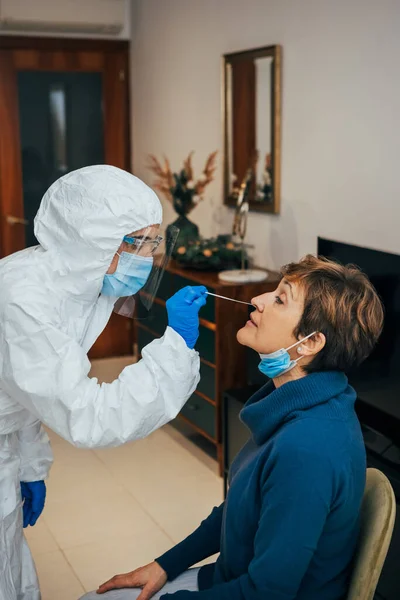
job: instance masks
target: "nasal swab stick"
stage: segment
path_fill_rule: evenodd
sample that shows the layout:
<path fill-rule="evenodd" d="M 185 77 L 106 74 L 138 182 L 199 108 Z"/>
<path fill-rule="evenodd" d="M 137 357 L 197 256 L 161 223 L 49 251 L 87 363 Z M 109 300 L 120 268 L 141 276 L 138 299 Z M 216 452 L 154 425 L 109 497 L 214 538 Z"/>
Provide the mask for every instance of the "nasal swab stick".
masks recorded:
<path fill-rule="evenodd" d="M 254 306 L 250 303 L 249 303 L 226 297 L 221 295 L 214 294 L 207 291 L 207 294 L 212 296 L 227 300 L 251 306 Z"/>

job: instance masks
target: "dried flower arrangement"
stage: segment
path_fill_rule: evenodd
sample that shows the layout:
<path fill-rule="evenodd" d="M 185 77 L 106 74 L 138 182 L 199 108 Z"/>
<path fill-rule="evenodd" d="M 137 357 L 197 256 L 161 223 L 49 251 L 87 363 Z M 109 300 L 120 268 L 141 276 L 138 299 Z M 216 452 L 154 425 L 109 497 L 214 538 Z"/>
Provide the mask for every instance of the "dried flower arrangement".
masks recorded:
<path fill-rule="evenodd" d="M 185 216 L 203 199 L 205 189 L 213 180 L 216 167 L 216 160 L 217 150 L 208 156 L 205 166 L 201 175 L 197 181 L 194 180 L 192 161 L 193 152 L 191 152 L 183 163 L 183 167 L 179 173 L 173 173 L 171 169 L 169 160 L 164 157 L 164 165 L 153 155 L 149 155 L 149 162 L 148 167 L 158 178 L 154 186 L 159 191 L 172 203 L 176 212 L 181 216 Z"/>

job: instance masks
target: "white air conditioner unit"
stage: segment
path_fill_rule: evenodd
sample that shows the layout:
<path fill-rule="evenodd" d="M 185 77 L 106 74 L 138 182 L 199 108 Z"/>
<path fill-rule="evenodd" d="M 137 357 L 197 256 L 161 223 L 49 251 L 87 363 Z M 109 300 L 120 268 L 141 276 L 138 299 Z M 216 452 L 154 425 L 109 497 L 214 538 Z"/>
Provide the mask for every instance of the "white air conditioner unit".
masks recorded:
<path fill-rule="evenodd" d="M 125 17 L 125 0 L 0 0 L 0 30 L 14 32 L 22 31 L 43 32 L 53 32 L 91 34 L 112 34 L 117 35 L 123 29 Z"/>

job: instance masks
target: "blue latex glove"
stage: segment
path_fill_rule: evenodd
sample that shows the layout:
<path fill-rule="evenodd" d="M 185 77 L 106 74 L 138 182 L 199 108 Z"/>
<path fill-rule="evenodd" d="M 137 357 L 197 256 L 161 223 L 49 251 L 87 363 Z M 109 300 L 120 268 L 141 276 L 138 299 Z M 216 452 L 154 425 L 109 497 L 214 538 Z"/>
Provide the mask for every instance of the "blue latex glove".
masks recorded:
<path fill-rule="evenodd" d="M 24 501 L 23 508 L 23 527 L 25 528 L 29 525 L 33 527 L 43 510 L 45 504 L 46 492 L 45 481 L 38 481 L 36 482 L 21 482 L 21 490 L 22 500 Z"/>
<path fill-rule="evenodd" d="M 199 318 L 198 314 L 201 307 L 205 305 L 207 300 L 207 289 L 203 286 L 196 286 L 192 287 L 188 286 L 180 290 L 167 301 L 166 305 L 168 316 L 168 320 L 169 326 L 173 329 L 183 338 L 190 349 L 193 349 L 197 341 L 199 334 Z"/>

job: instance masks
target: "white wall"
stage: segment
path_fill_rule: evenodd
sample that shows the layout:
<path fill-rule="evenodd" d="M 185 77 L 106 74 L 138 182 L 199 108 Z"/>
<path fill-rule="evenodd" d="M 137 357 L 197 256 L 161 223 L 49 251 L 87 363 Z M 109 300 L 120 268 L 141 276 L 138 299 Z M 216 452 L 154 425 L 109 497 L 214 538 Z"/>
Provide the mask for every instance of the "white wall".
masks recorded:
<path fill-rule="evenodd" d="M 195 166 L 200 169 L 208 152 L 222 147 L 221 120 L 221 54 L 279 42 L 283 47 L 282 211 L 280 216 L 251 215 L 248 239 L 256 244 L 255 258 L 259 265 L 276 267 L 309 251 L 315 251 L 317 235 L 400 253 L 400 34 L 400 0 L 216 0 L 132 0 L 132 43 L 133 156 L 135 172 L 149 182 L 154 179 L 145 166 L 147 153 L 166 154 L 177 169 L 189 150 L 196 149 Z M 217 181 L 209 188 L 208 199 L 190 215 L 206 236 L 231 229 L 232 213 L 222 208 L 222 165 L 221 161 Z M 169 206 L 164 219 L 170 223 L 174 216 Z"/>
<path fill-rule="evenodd" d="M 124 0 L 125 10 L 125 18 L 124 27 L 118 35 L 100 34 L 65 33 L 61 33 L 58 31 L 37 32 L 29 31 L 19 31 L 11 32 L 0 30 L 0 35 L 18 35 L 45 37 L 61 37 L 76 38 L 99 39 L 129 40 L 131 33 L 131 0 Z M 41 6 L 46 8 L 51 5 L 54 8 L 58 4 L 62 4 L 64 0 L 39 0 Z M 26 18 L 30 17 L 30 12 L 34 14 L 37 6 L 38 0 L 31 0 L 28 6 L 30 10 L 26 12 Z M 85 0 L 80 1 L 85 2 Z"/>

